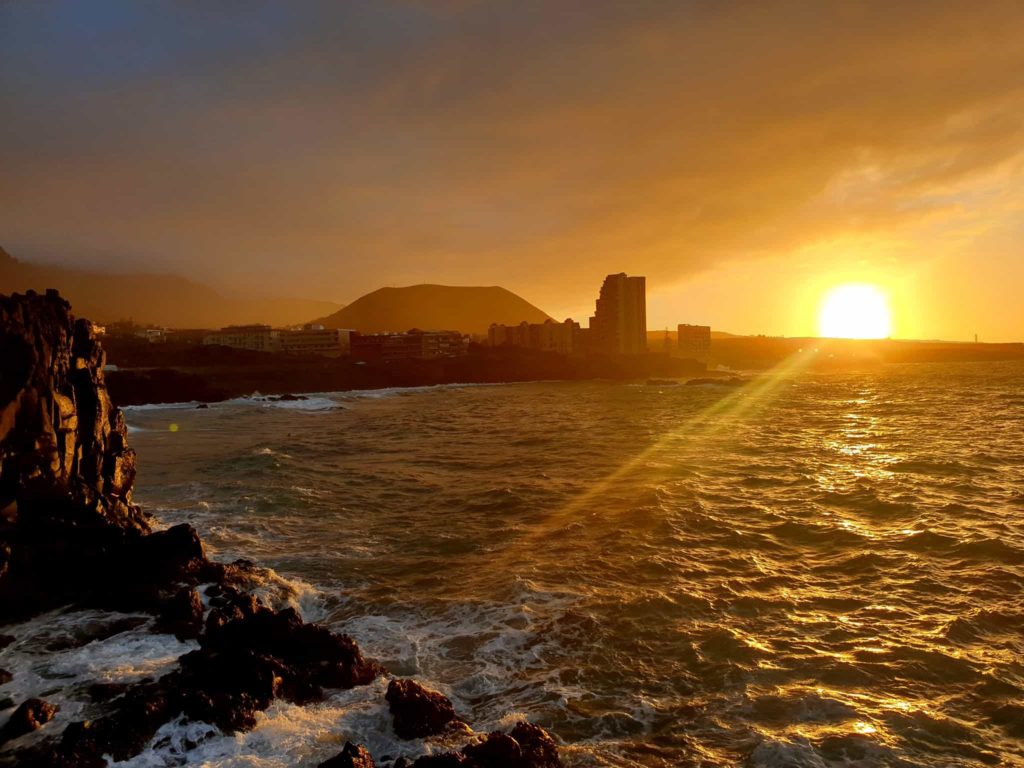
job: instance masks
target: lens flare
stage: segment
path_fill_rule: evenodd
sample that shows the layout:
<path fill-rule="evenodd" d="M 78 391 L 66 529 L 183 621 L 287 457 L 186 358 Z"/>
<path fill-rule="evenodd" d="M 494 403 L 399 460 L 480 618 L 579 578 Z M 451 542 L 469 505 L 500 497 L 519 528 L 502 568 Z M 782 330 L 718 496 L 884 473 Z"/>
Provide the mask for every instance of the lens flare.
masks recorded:
<path fill-rule="evenodd" d="M 886 295 L 875 286 L 867 284 L 847 284 L 835 288 L 828 292 L 822 302 L 819 318 L 819 335 L 826 338 L 871 339 L 880 339 L 890 337 L 892 328 L 891 313 Z"/>

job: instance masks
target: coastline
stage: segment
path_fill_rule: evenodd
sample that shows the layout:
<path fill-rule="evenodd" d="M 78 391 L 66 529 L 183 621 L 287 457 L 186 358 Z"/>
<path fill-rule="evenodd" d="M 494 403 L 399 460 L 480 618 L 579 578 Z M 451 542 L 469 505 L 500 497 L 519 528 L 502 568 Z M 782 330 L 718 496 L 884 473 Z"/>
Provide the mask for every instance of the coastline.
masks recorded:
<path fill-rule="evenodd" d="M 386 756 L 384 764 L 399 766 L 457 765 L 472 768 L 555 768 L 561 764 L 555 740 L 540 727 L 523 721 L 483 735 L 473 731 L 443 694 L 389 674 L 379 662 L 365 657 L 353 639 L 304 620 L 294 607 L 277 607 L 256 595 L 269 573 L 246 559 L 224 564 L 208 558 L 200 535 L 187 523 L 157 531 L 150 516 L 131 501 L 136 467 L 123 414 L 110 400 L 103 373 L 105 354 L 87 320 L 73 321 L 68 304 L 52 291 L 0 298 L 0 385 L 0 625 L 17 634 L 0 636 L 0 661 L 20 652 L 68 653 L 128 631 L 176 637 L 177 659 L 152 670 L 164 673 L 126 682 L 89 684 L 66 710 L 44 698 L 55 690 L 52 683 L 22 679 L 25 669 L 0 670 L 0 687 L 13 685 L 20 698 L 0 699 L 6 718 L 0 726 L 0 765 L 99 767 L 137 757 L 167 724 L 183 721 L 228 734 L 252 730 L 260 713 L 279 700 L 302 706 L 324 700 L 327 691 L 353 689 L 387 679 L 386 701 L 396 735 L 420 745 L 415 758 Z M 66 640 L 38 649 L 24 622 L 48 614 L 72 614 L 85 610 L 96 618 Z M 364 747 L 347 740 L 341 752 L 321 765 L 372 768 L 375 760 Z M 186 739 L 185 752 L 199 745 Z"/>

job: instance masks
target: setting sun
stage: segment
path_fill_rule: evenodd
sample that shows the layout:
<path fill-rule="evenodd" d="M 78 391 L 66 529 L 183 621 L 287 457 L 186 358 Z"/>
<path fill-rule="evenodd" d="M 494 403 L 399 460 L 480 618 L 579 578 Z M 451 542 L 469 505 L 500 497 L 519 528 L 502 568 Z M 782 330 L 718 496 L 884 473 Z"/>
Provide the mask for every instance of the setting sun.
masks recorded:
<path fill-rule="evenodd" d="M 819 336 L 830 338 L 877 339 L 886 338 L 891 335 L 891 314 L 887 298 L 883 292 L 873 285 L 863 284 L 846 284 L 833 289 L 823 298 L 819 319 Z"/>

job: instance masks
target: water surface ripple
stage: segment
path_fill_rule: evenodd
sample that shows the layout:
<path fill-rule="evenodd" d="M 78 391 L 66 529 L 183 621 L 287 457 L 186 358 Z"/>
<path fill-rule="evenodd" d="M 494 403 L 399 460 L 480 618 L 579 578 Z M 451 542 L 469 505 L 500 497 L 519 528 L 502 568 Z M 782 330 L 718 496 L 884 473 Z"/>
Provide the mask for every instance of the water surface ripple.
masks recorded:
<path fill-rule="evenodd" d="M 128 412 L 141 467 L 138 498 L 165 523 L 192 522 L 221 557 L 247 556 L 314 587 L 322 620 L 347 631 L 398 674 L 415 675 L 444 689 L 476 725 L 496 724 L 522 713 L 559 734 L 569 766 L 1022 766 L 1024 757 L 1024 365 L 895 366 L 871 373 L 764 375 L 742 389 L 579 383 L 468 387 L 328 395 L 293 405 L 238 401 L 205 409 L 141 409 Z M 288 740 L 291 760 L 313 764 L 330 750 L 297 738 L 344 722 L 345 701 L 301 721 L 292 713 L 245 748 L 273 756 L 274 739 Z"/>

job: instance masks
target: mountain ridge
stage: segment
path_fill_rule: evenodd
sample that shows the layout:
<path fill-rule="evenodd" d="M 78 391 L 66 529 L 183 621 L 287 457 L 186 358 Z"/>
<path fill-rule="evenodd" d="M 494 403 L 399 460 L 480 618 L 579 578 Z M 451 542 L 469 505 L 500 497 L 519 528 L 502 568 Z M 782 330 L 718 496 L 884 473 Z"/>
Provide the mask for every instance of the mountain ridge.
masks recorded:
<path fill-rule="evenodd" d="M 18 260 L 0 246 L 0 293 L 23 292 L 31 289 L 41 292 L 54 287 L 71 302 L 77 314 L 104 323 L 130 319 L 141 324 L 151 324 L 179 328 L 214 328 L 232 324 L 267 323 L 274 325 L 291 325 L 303 322 L 314 314 L 338 311 L 343 305 L 335 302 L 279 297 L 232 298 L 207 285 L 177 274 L 112 273 L 52 265 L 35 264 Z"/>

